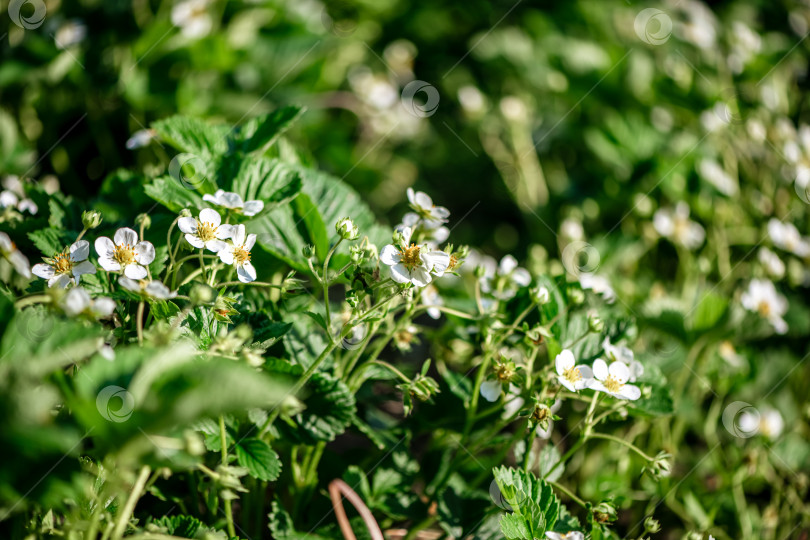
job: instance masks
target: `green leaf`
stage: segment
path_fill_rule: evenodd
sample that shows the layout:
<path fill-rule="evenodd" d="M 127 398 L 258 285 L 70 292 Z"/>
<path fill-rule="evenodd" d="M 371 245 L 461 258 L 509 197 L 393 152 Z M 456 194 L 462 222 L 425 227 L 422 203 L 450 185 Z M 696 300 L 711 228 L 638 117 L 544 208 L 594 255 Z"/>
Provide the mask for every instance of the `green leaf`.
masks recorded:
<path fill-rule="evenodd" d="M 674 405 L 669 386 L 660 384 L 648 384 L 646 383 L 642 386 L 651 386 L 651 392 L 649 397 L 643 397 L 630 403 L 629 411 L 637 415 L 650 417 L 668 415 L 674 413 Z"/>
<path fill-rule="evenodd" d="M 356 409 L 354 396 L 345 384 L 341 381 L 323 373 L 315 373 L 307 383 L 304 391 L 308 393 L 302 400 L 306 408 L 301 412 L 291 418 L 291 423 L 279 424 L 279 430 L 286 434 L 293 439 L 308 444 L 314 444 L 320 441 L 331 441 L 344 432 L 353 421 Z"/>
<path fill-rule="evenodd" d="M 182 151 L 200 155 L 211 155 L 224 154 L 228 149 L 227 143 L 230 127 L 223 125 L 213 125 L 196 118 L 181 116 L 175 116 L 152 123 L 151 127 L 156 130 L 159 137 L 165 142 Z"/>
<path fill-rule="evenodd" d="M 299 222 L 303 222 L 308 234 L 307 242 L 315 246 L 315 254 L 320 261 L 324 260 L 330 247 L 329 236 L 324 222 L 317 208 L 312 202 L 309 196 L 304 193 L 300 193 L 293 202 L 294 212 L 295 216 Z"/>
<path fill-rule="evenodd" d="M 220 187 L 239 194 L 246 200 L 262 200 L 265 204 L 265 212 L 272 208 L 286 203 L 293 199 L 301 191 L 301 178 L 299 173 L 285 164 L 278 160 L 260 156 L 248 156 L 239 159 L 232 157 L 223 160 L 219 165 L 217 175 Z"/>
<path fill-rule="evenodd" d="M 196 183 L 184 183 L 174 177 L 168 175 L 155 178 L 151 183 L 144 186 L 144 190 L 147 195 L 175 213 L 185 208 L 199 208 L 203 207 L 203 203 L 201 195 L 194 189 Z"/>
<path fill-rule="evenodd" d="M 250 119 L 239 129 L 238 136 L 239 141 L 238 146 L 242 152 L 247 153 L 262 149 L 272 145 L 292 124 L 306 110 L 299 106 L 285 106 L 265 115 Z"/>
<path fill-rule="evenodd" d="M 58 229 L 62 229 L 64 226 L 63 221 L 65 216 L 65 212 L 63 208 L 55 198 L 48 199 L 49 214 L 48 221 L 49 226 Z"/>
<path fill-rule="evenodd" d="M 51 228 L 48 228 L 28 233 L 28 237 L 33 243 L 47 258 L 61 252 L 64 248 L 63 233 L 57 229 Z"/>
<path fill-rule="evenodd" d="M 236 448 L 236 454 L 239 465 L 246 468 L 252 477 L 264 481 L 273 481 L 277 479 L 280 474 L 282 466 L 278 456 L 267 443 L 257 438 L 246 438 L 237 443 Z"/>
<path fill-rule="evenodd" d="M 157 526 L 165 529 L 167 534 L 176 537 L 192 539 L 197 538 L 199 533 L 210 532 L 215 532 L 215 530 L 207 527 L 200 521 L 192 516 L 182 515 L 175 516 L 164 516 L 152 522 Z"/>
<path fill-rule="evenodd" d="M 536 538 L 543 538 L 545 531 L 552 529 L 558 517 L 560 504 L 552 489 L 544 480 L 536 478 L 532 473 L 519 469 L 513 469 L 501 466 L 492 470 L 504 501 L 512 508 L 513 516 L 501 521 L 502 531 L 508 539 L 525 538 L 529 540 Z"/>
<path fill-rule="evenodd" d="M 709 292 L 701 297 L 700 301 L 695 308 L 695 312 L 692 321 L 692 330 L 699 332 L 703 332 L 711 329 L 719 323 L 726 313 L 728 306 L 728 300 L 722 296 L 712 292 Z"/>
<path fill-rule="evenodd" d="M 333 245 L 339 237 L 333 226 L 341 217 L 351 217 L 359 228 L 361 237 L 367 236 L 372 243 L 380 247 L 390 242 L 390 229 L 377 225 L 375 216 L 358 194 L 339 180 L 326 174 L 300 167 L 290 167 L 301 175 L 303 193 L 307 195 L 319 214 L 326 230 L 329 245 Z M 302 253 L 302 248 L 311 242 L 309 230 L 303 225 L 304 221 L 290 206 L 283 206 L 259 216 L 250 223 L 252 230 L 257 233 L 257 244 L 264 249 L 299 271 L 309 273 L 307 262 Z M 349 243 L 343 243 L 332 258 L 332 266 L 337 268 L 345 264 L 348 260 Z"/>
<path fill-rule="evenodd" d="M 268 515 L 269 521 L 268 525 L 274 539 L 279 540 L 328 540 L 328 538 L 311 532 L 305 533 L 298 532 L 295 528 L 291 517 L 282 507 L 278 501 L 272 502 L 272 510 Z"/>

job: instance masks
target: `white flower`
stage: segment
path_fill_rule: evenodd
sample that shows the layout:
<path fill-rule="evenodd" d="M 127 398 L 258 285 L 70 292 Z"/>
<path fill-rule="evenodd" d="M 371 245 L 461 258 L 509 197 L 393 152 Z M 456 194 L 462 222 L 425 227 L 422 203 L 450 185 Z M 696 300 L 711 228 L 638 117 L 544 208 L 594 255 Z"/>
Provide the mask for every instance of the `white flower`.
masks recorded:
<path fill-rule="evenodd" d="M 147 281 L 143 280 L 137 281 L 123 276 L 119 278 L 119 283 L 123 288 L 135 293 L 144 295 L 150 298 L 161 300 L 167 300 L 177 297 L 177 292 L 171 292 L 169 288 L 161 282 L 154 280 Z"/>
<path fill-rule="evenodd" d="M 760 433 L 772 440 L 778 438 L 784 428 L 784 422 L 782 416 L 777 410 L 769 408 L 764 408 L 761 413 L 755 411 L 747 410 L 740 415 L 738 422 L 739 427 L 741 431 L 752 434 L 756 433 Z"/>
<path fill-rule="evenodd" d="M 99 263 L 107 272 L 121 272 L 131 279 L 142 279 L 148 275 L 145 266 L 150 264 L 155 258 L 155 248 L 150 242 L 144 241 L 138 242 L 138 234 L 130 228 L 119 228 L 114 235 L 114 242 L 107 237 L 98 237 L 95 242 L 95 248 L 99 258 Z"/>
<path fill-rule="evenodd" d="M 518 266 L 518 261 L 511 255 L 506 255 L 501 260 L 497 268 L 497 275 L 493 278 L 486 274 L 482 284 L 482 290 L 502 300 L 507 300 L 514 297 L 519 288 L 526 287 L 531 284 L 531 274 L 525 269 Z M 491 268 L 487 268 L 487 274 L 490 274 Z"/>
<path fill-rule="evenodd" d="M 613 303 L 616 298 L 616 294 L 614 290 L 611 286 L 609 280 L 603 276 L 601 276 L 591 273 L 584 272 L 579 275 L 580 286 L 584 290 L 591 290 L 595 293 L 603 296 L 606 302 Z"/>
<path fill-rule="evenodd" d="M 719 163 L 711 159 L 703 159 L 698 166 L 698 171 L 701 177 L 710 183 L 720 192 L 728 196 L 735 196 L 739 191 L 738 182 L 728 174 Z"/>
<path fill-rule="evenodd" d="M 411 228 L 404 228 L 400 233 L 402 240 L 402 247 L 389 244 L 384 247 L 380 254 L 380 261 L 391 267 L 392 279 L 399 283 L 411 283 L 418 287 L 423 287 L 430 283 L 434 273 L 438 278 L 446 271 L 450 263 L 450 257 L 446 252 L 430 250 L 427 246 L 418 246 L 411 243 Z"/>
<path fill-rule="evenodd" d="M 206 36 L 212 28 L 213 22 L 207 11 L 210 0 L 185 0 L 173 6 L 171 14 L 171 20 L 174 25 L 180 27 L 183 35 L 189 38 L 200 38 Z"/>
<path fill-rule="evenodd" d="M 58 48 L 63 50 L 82 42 L 86 38 L 87 30 L 86 25 L 80 20 L 70 20 L 61 25 L 54 36 L 54 40 Z"/>
<path fill-rule="evenodd" d="M 810 253 L 810 243 L 806 238 L 802 238 L 798 230 L 793 224 L 781 222 L 777 219 L 773 218 L 768 222 L 768 233 L 774 245 L 784 250 L 795 254 L 800 257 L 807 257 Z"/>
<path fill-rule="evenodd" d="M 86 260 L 89 255 L 89 241 L 81 240 L 76 242 L 64 251 L 49 259 L 44 259 L 45 263 L 36 264 L 32 269 L 33 274 L 48 281 L 48 287 L 57 286 L 64 289 L 70 284 L 75 284 L 80 280 L 80 276 L 84 274 L 95 274 L 96 268 L 92 263 Z"/>
<path fill-rule="evenodd" d="M 481 396 L 489 402 L 493 402 L 497 401 L 500 397 L 502 393 L 503 389 L 503 385 L 500 381 L 496 380 L 487 380 L 482 383 L 480 388 L 480 392 Z"/>
<path fill-rule="evenodd" d="M 430 196 L 423 192 L 416 192 L 411 188 L 407 188 L 407 196 L 412 208 L 424 222 L 425 227 L 432 229 L 440 227 L 442 224 L 447 222 L 450 213 L 447 208 L 435 206 Z"/>
<path fill-rule="evenodd" d="M 401 223 L 394 229 L 400 231 L 406 227 L 414 231 L 418 229 L 425 241 L 432 245 L 436 246 L 444 242 L 449 238 L 450 230 L 448 227 L 442 225 L 432 228 L 427 225 L 435 225 L 435 222 L 428 222 L 424 220 L 417 214 L 413 212 L 409 212 L 404 215 Z"/>
<path fill-rule="evenodd" d="M 127 149 L 131 150 L 147 146 L 157 135 L 157 132 L 153 129 L 142 129 L 137 131 L 126 141 L 125 145 Z"/>
<path fill-rule="evenodd" d="M 622 362 L 617 361 L 611 363 L 609 367 L 605 361 L 600 358 L 595 361 L 593 365 L 593 372 L 594 378 L 590 383 L 590 388 L 594 390 L 603 392 L 620 399 L 636 400 L 641 396 L 641 391 L 637 386 L 626 384 L 630 376 L 630 370 L 628 366 Z"/>
<path fill-rule="evenodd" d="M 644 371 L 643 365 L 634 359 L 634 354 L 632 350 L 625 346 L 612 345 L 610 341 L 609 337 L 605 337 L 602 345 L 605 353 L 609 360 L 622 362 L 626 364 L 629 368 L 630 373 L 628 382 L 634 382 L 643 375 Z"/>
<path fill-rule="evenodd" d="M 115 303 L 111 298 L 101 297 L 93 300 L 84 288 L 78 287 L 73 288 L 62 298 L 61 305 L 66 314 L 73 317 L 84 314 L 92 317 L 99 320 L 112 314 L 115 308 Z"/>
<path fill-rule="evenodd" d="M 426 312 L 433 319 L 439 319 L 441 315 L 441 311 L 435 306 L 440 306 L 444 305 L 443 300 L 439 294 L 437 288 L 433 285 L 427 285 L 422 291 L 422 300 L 424 304 L 432 307 L 428 308 Z"/>
<path fill-rule="evenodd" d="M 30 278 L 31 274 L 30 265 L 28 259 L 19 251 L 14 243 L 6 233 L 0 231 L 0 254 L 13 266 L 17 273 L 26 278 Z"/>
<path fill-rule="evenodd" d="M 559 533 L 550 531 L 546 531 L 546 537 L 550 540 L 584 540 L 585 538 L 584 533 L 577 531 L 573 531 L 566 533 Z"/>
<path fill-rule="evenodd" d="M 225 263 L 236 267 L 239 281 L 246 283 L 255 281 L 257 274 L 255 269 L 250 261 L 252 256 L 250 252 L 256 241 L 256 235 L 252 234 L 246 235 L 246 227 L 241 224 L 233 228 L 233 232 L 232 243 L 228 244 L 225 248 L 218 253 L 221 261 Z"/>
<path fill-rule="evenodd" d="M 788 329 L 787 323 L 782 317 L 787 312 L 788 304 L 784 296 L 778 293 L 773 283 L 766 280 L 755 279 L 750 282 L 748 290 L 742 294 L 741 301 L 744 308 L 750 311 L 757 312 L 771 323 L 777 333 L 782 334 L 786 333 Z"/>
<path fill-rule="evenodd" d="M 27 211 L 34 216 L 38 211 L 38 206 L 30 198 L 25 198 L 22 189 L 22 184 L 20 184 L 20 189 L 17 193 L 16 190 L 5 190 L 0 193 L 0 208 L 16 207 L 19 212 Z"/>
<path fill-rule="evenodd" d="M 694 250 L 701 246 L 705 239 L 705 230 L 701 225 L 689 219 L 690 211 L 689 207 L 685 202 L 681 201 L 676 206 L 674 210 L 670 208 L 663 208 L 658 210 L 653 217 L 653 224 L 656 231 L 662 236 L 669 239 L 675 243 L 683 246 L 690 250 Z"/>
<path fill-rule="evenodd" d="M 573 393 L 588 387 L 593 376 L 591 368 L 585 365 L 576 365 L 576 360 L 572 352 L 568 349 L 564 349 L 555 357 L 555 367 L 558 375 L 557 378 L 560 383 Z"/>
<path fill-rule="evenodd" d="M 769 276 L 775 279 L 781 279 L 785 273 L 785 264 L 778 255 L 766 247 L 761 247 L 758 253 L 758 258 L 760 262 L 765 269 Z"/>
<path fill-rule="evenodd" d="M 221 225 L 221 216 L 214 209 L 204 209 L 200 211 L 198 218 L 186 217 L 179 218 L 178 223 L 178 228 L 185 234 L 185 238 L 193 247 L 201 249 L 206 247 L 210 252 L 218 253 L 228 246 L 223 240 L 231 238 L 233 231 L 233 225 Z"/>
<path fill-rule="evenodd" d="M 244 201 L 240 195 L 233 192 L 229 192 L 219 189 L 213 195 L 207 194 L 203 195 L 203 200 L 210 203 L 242 214 L 249 217 L 253 216 L 262 211 L 264 207 L 264 203 L 258 200 Z"/>

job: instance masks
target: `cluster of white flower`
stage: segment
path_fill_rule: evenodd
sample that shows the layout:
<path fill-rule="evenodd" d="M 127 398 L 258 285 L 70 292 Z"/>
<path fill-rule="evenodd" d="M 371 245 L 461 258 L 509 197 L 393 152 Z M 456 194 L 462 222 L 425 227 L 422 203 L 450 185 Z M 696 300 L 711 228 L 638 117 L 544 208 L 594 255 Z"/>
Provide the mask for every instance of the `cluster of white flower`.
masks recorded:
<path fill-rule="evenodd" d="M 577 365 L 573 353 L 565 348 L 555 359 L 555 366 L 558 381 L 570 391 L 575 392 L 585 389 L 590 389 L 603 392 L 616 398 L 630 400 L 637 400 L 641 395 L 640 387 L 627 383 L 635 381 L 640 374 L 640 365 L 632 359 L 632 351 L 628 357 L 633 364 L 626 363 L 627 357 L 623 356 L 618 359 L 611 358 L 612 361 L 609 365 L 601 357 L 595 360 L 592 367 L 584 365 Z M 606 350 L 607 355 L 611 357 L 611 352 L 615 354 L 616 348 L 611 347 L 611 351 Z M 608 340 L 607 345 L 611 346 Z"/>
<path fill-rule="evenodd" d="M 447 239 L 449 232 L 444 224 L 449 216 L 449 211 L 443 207 L 435 206 L 431 198 L 423 192 L 415 192 L 409 188 L 407 194 L 413 212 L 406 213 L 402 223 L 396 227 L 392 243 L 385 246 L 380 253 L 380 261 L 390 267 L 391 278 L 398 283 L 410 283 L 417 287 L 426 287 L 434 277 L 440 277 L 455 266 L 449 253 L 438 250 L 437 244 Z M 433 296 L 433 305 L 437 305 L 436 296 Z M 432 296 L 437 291 L 431 290 L 428 294 Z"/>
<path fill-rule="evenodd" d="M 674 209 L 668 208 L 662 208 L 657 211 L 653 218 L 653 225 L 658 234 L 670 240 L 674 243 L 690 250 L 695 250 L 701 246 L 705 239 L 705 231 L 703 227 L 696 222 L 689 219 L 690 215 L 690 209 L 686 202 L 680 201 Z"/>
<path fill-rule="evenodd" d="M 29 198 L 25 194 L 23 184 L 17 176 L 7 176 L 3 181 L 3 189 L 0 193 L 0 210 L 5 210 L 9 208 L 15 208 L 20 214 L 27 212 L 32 215 L 38 214 L 38 206 Z"/>
<path fill-rule="evenodd" d="M 255 269 L 251 262 L 251 251 L 256 241 L 256 234 L 247 234 L 245 226 L 241 224 L 237 225 L 222 224 L 222 219 L 219 213 L 211 208 L 202 209 L 197 218 L 189 217 L 180 217 L 178 221 L 178 227 L 185 235 L 186 241 L 192 246 L 199 249 L 205 249 L 217 254 L 222 262 L 236 268 L 238 279 L 245 284 L 256 280 L 257 274 Z M 236 199 L 229 197 L 236 194 L 226 193 L 229 198 L 222 200 L 231 204 Z M 260 201 L 249 201 L 243 206 L 247 208 L 250 204 Z"/>

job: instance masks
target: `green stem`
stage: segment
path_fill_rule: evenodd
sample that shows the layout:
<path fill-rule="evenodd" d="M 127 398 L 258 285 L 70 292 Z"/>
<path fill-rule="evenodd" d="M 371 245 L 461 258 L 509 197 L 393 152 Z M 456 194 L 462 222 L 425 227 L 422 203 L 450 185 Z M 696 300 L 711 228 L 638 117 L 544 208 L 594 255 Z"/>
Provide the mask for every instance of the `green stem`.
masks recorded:
<path fill-rule="evenodd" d="M 24 307 L 38 303 L 50 303 L 52 299 L 49 295 L 45 294 L 39 295 L 34 295 L 23 298 L 19 300 L 14 304 L 16 308 L 20 309 Z"/>
<path fill-rule="evenodd" d="M 232 281 L 228 281 L 217 284 L 216 288 L 224 287 L 244 285 L 249 286 L 255 286 L 273 288 L 280 289 L 284 289 L 283 284 L 276 284 L 264 282 L 258 282 L 256 281 L 250 282 Z"/>
<path fill-rule="evenodd" d="M 530 467 L 531 453 L 532 449 L 536 436 L 536 428 L 531 427 L 526 445 L 525 453 L 524 458 L 524 469 L 526 473 L 530 472 Z"/>
<path fill-rule="evenodd" d="M 228 466 L 228 448 L 224 416 L 220 415 L 219 419 L 219 423 L 221 442 L 221 457 L 223 466 Z M 236 536 L 232 512 L 231 500 L 224 500 L 224 506 L 227 523 L 229 538 L 235 537 Z"/>
<path fill-rule="evenodd" d="M 564 493 L 570 498 L 581 506 L 587 509 L 587 503 L 580 498 L 576 496 L 573 492 L 556 481 L 546 480 L 546 481 L 555 488 Z"/>
<path fill-rule="evenodd" d="M 601 433 L 589 433 L 587 437 L 589 439 L 602 439 L 612 441 L 622 445 L 637 453 L 641 457 L 650 462 L 654 461 L 656 459 L 649 456 L 633 444 L 625 440 L 615 436 Z"/>
<path fill-rule="evenodd" d="M 136 318 L 136 324 L 138 341 L 139 345 L 143 345 L 143 320 L 145 304 L 143 300 L 141 300 L 138 306 Z"/>
<path fill-rule="evenodd" d="M 410 382 L 410 379 L 406 376 L 399 370 L 395 367 L 387 362 L 380 360 L 374 360 L 373 363 L 377 364 L 391 371 L 398 376 L 405 382 Z"/>
<path fill-rule="evenodd" d="M 143 489 L 148 479 L 150 472 L 150 468 L 144 465 L 141 469 L 136 481 L 121 513 L 116 522 L 112 535 L 112 540 L 120 540 L 124 533 Z"/>
<path fill-rule="evenodd" d="M 205 265 L 203 249 L 201 248 L 199 252 L 199 256 L 200 268 L 202 272 L 203 281 L 207 281 L 205 275 L 207 270 Z"/>
<path fill-rule="evenodd" d="M 341 243 L 343 239 L 341 236 L 336 243 L 329 251 L 324 259 L 322 277 L 323 298 L 324 300 L 326 317 L 325 321 L 328 328 L 328 335 L 330 342 L 334 342 L 334 337 L 332 334 L 332 327 L 330 307 L 329 297 L 329 293 L 328 293 L 330 282 L 328 274 L 328 265 L 331 258 L 337 248 Z"/>

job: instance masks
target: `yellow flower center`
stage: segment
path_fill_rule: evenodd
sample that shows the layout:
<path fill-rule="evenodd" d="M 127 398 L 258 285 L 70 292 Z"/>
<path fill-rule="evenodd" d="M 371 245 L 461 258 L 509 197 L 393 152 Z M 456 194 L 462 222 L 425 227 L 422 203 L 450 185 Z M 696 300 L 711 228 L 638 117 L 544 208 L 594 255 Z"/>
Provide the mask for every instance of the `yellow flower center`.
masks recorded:
<path fill-rule="evenodd" d="M 210 222 L 197 222 L 197 235 L 203 242 L 207 242 L 216 239 L 217 226 Z"/>
<path fill-rule="evenodd" d="M 452 271 L 455 268 L 459 261 L 456 255 L 451 255 L 450 257 L 450 261 L 448 267 L 448 271 Z"/>
<path fill-rule="evenodd" d="M 124 244 L 120 245 L 116 245 L 114 249 L 112 257 L 119 265 L 124 266 L 135 263 L 135 254 L 134 247 L 129 244 Z"/>
<path fill-rule="evenodd" d="M 54 256 L 52 265 L 56 274 L 63 274 L 71 272 L 72 268 L 72 262 L 68 254 L 63 252 Z"/>
<path fill-rule="evenodd" d="M 412 243 L 410 246 L 400 251 L 400 261 L 409 271 L 421 265 L 420 251 L 420 247 Z"/>
<path fill-rule="evenodd" d="M 581 371 L 574 366 L 573 366 L 565 370 L 564 369 L 562 376 L 567 380 L 572 383 L 574 383 L 582 379 Z"/>
<path fill-rule="evenodd" d="M 613 376 L 609 375 L 603 383 L 606 389 L 610 392 L 615 393 L 619 391 L 625 384 L 621 382 Z"/>
<path fill-rule="evenodd" d="M 764 300 L 761 300 L 758 305 L 758 311 L 762 316 L 766 318 L 770 316 L 772 311 L 770 303 Z"/>
<path fill-rule="evenodd" d="M 539 423 L 544 421 L 550 418 L 551 414 L 549 407 L 542 405 L 537 405 L 534 409 L 531 418 L 535 423 Z"/>
<path fill-rule="evenodd" d="M 250 261 L 251 257 L 250 251 L 247 250 L 240 246 L 234 247 L 233 255 L 235 264 L 240 266 L 249 261 Z"/>

